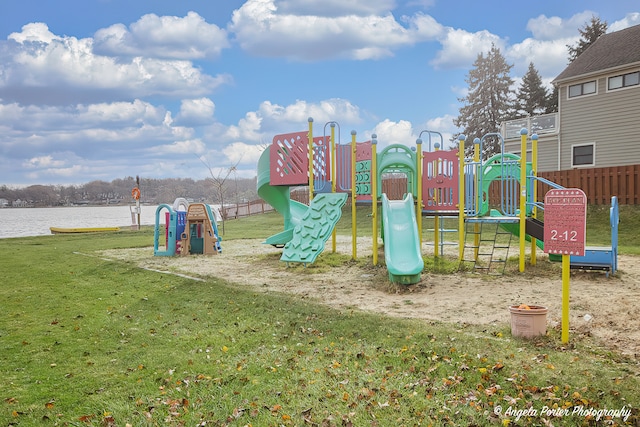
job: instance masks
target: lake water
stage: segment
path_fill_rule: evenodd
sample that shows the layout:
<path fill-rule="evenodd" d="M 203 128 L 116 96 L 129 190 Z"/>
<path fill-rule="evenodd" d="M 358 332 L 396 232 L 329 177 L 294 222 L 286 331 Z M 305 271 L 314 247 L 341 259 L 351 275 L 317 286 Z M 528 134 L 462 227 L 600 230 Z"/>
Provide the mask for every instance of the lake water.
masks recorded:
<path fill-rule="evenodd" d="M 82 227 L 130 227 L 132 223 L 130 206 L 93 206 L 91 207 L 66 207 L 44 208 L 0 208 L 0 238 L 47 235 L 51 235 L 49 227 L 77 228 Z M 141 225 L 155 225 L 155 215 L 157 206 L 141 206 Z M 164 215 L 165 209 L 160 213 Z M 160 221 L 164 223 L 163 216 Z"/>

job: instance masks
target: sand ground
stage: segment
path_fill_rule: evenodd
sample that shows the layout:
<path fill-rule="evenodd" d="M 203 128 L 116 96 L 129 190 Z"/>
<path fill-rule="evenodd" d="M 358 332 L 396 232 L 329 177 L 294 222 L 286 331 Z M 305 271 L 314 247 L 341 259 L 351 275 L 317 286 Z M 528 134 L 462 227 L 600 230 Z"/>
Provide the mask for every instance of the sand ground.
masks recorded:
<path fill-rule="evenodd" d="M 562 281 L 559 266 L 541 274 L 509 272 L 500 276 L 463 272 L 446 275 L 423 273 L 420 282 L 414 285 L 393 285 L 388 282 L 385 266 L 371 266 L 372 238 L 359 238 L 357 244 L 358 262 L 350 261 L 353 246 L 349 237 L 337 236 L 337 253 L 345 255 L 336 267 L 288 266 L 279 260 L 280 249 L 262 244 L 262 240 L 241 240 L 223 241 L 223 253 L 215 256 L 153 257 L 153 248 L 106 251 L 105 256 L 133 261 L 141 267 L 199 277 L 219 277 L 242 287 L 247 287 L 262 292 L 282 292 L 292 294 L 340 309 L 360 309 L 390 316 L 478 324 L 510 323 L 509 305 L 524 303 L 548 307 L 547 328 L 558 328 L 561 321 Z M 614 276 L 606 277 L 604 273 L 572 271 L 570 282 L 570 334 L 587 334 L 595 337 L 603 345 L 640 361 L 640 319 L 635 308 L 640 300 L 640 257 L 620 255 L 619 260 L 619 272 Z M 423 254 L 428 257 L 434 248 L 424 243 Z M 331 242 L 326 242 L 325 253 L 332 252 Z M 546 254 L 540 254 L 540 265 L 544 265 Z M 384 254 L 380 249 L 379 261 L 384 264 Z M 517 254 L 517 247 L 510 255 Z"/>

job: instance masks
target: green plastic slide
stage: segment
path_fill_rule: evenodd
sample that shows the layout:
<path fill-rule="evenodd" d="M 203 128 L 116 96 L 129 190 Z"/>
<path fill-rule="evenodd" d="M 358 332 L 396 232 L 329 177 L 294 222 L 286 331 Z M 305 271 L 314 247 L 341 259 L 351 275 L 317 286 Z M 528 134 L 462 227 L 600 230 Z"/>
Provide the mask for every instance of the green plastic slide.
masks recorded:
<path fill-rule="evenodd" d="M 413 196 L 409 192 L 403 200 L 396 200 L 390 201 L 385 194 L 382 194 L 382 227 L 384 244 L 385 260 L 391 282 L 403 284 L 412 284 L 420 281 L 420 275 L 425 266 L 421 253 Z"/>
<path fill-rule="evenodd" d="M 258 162 L 257 181 L 257 187 L 258 195 L 284 217 L 284 231 L 268 238 L 265 243 L 280 247 L 284 246 L 288 242 L 292 239 L 294 228 L 300 224 L 301 220 L 308 208 L 305 204 L 290 199 L 290 186 L 270 186 L 270 146 L 262 154 Z"/>

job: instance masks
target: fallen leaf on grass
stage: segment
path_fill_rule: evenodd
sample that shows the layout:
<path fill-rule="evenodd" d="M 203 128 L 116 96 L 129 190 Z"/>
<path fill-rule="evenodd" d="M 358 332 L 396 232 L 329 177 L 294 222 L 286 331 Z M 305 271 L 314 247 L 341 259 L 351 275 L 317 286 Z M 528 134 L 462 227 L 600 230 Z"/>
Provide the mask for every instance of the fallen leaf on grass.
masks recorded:
<path fill-rule="evenodd" d="M 101 425 L 104 427 L 114 427 L 117 425 L 115 420 L 113 416 L 109 415 L 106 415 L 102 420 Z"/>

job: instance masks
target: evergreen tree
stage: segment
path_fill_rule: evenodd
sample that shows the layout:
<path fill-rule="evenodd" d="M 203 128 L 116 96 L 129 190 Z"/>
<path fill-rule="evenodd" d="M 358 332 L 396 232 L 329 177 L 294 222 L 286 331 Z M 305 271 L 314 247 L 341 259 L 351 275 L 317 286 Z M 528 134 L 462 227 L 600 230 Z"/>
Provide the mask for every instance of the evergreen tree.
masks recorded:
<path fill-rule="evenodd" d="M 606 33 L 608 26 L 607 21 L 601 21 L 600 18 L 594 15 L 591 18 L 590 22 L 586 23 L 579 31 L 581 36 L 579 40 L 575 46 L 567 45 L 569 51 L 569 62 L 572 62 L 590 46 L 601 36 Z"/>
<path fill-rule="evenodd" d="M 533 63 L 530 63 L 527 72 L 523 77 L 521 84 L 517 92 L 517 116 L 532 116 L 541 114 L 546 110 L 548 96 L 546 88 L 543 86 L 541 77 Z"/>
<path fill-rule="evenodd" d="M 546 100 L 545 107 L 545 113 L 551 113 L 558 112 L 558 88 L 555 84 L 552 91 L 548 96 Z"/>
<path fill-rule="evenodd" d="M 479 53 L 465 81 L 470 85 L 467 97 L 457 99 L 465 105 L 459 109 L 460 114 L 454 121 L 454 125 L 462 129 L 467 137 L 466 147 L 465 151 L 470 154 L 475 136 L 480 138 L 488 133 L 494 133 L 499 132 L 501 123 L 514 117 L 515 106 L 512 89 L 513 81 L 509 74 L 513 65 L 508 65 L 504 57 L 496 46 L 494 44 L 487 54 Z M 501 148 L 497 139 L 493 139 L 484 143 L 482 156 L 487 157 L 498 152 Z"/>

